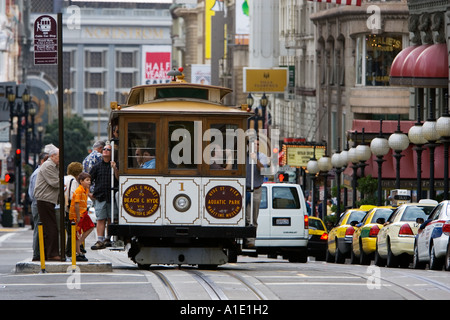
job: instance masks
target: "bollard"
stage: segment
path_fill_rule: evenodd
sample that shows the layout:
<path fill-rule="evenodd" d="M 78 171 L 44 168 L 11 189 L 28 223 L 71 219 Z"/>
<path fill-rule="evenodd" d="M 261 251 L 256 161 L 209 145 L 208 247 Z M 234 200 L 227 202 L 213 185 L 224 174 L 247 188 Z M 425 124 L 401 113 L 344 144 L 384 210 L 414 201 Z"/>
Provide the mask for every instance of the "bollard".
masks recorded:
<path fill-rule="evenodd" d="M 41 273 L 45 273 L 46 272 L 45 267 L 45 255 L 44 246 L 43 227 L 42 222 L 39 222 L 38 227 L 39 246 L 40 254 L 41 272 Z"/>
<path fill-rule="evenodd" d="M 75 272 L 76 268 L 76 229 L 76 224 L 73 222 L 71 222 L 71 235 L 72 253 L 72 272 Z"/>

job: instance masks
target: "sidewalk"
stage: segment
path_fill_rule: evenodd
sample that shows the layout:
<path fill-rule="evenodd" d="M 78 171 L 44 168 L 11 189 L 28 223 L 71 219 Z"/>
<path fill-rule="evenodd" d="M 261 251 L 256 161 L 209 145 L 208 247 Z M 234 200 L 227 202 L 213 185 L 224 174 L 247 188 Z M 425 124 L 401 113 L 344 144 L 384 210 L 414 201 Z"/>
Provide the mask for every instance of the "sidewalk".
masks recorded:
<path fill-rule="evenodd" d="M 96 242 L 96 232 L 93 232 L 86 240 L 86 248 L 88 248 L 87 257 L 89 261 L 85 262 L 76 262 L 75 269 L 77 272 L 94 273 L 112 272 L 113 270 L 111 261 L 106 260 L 104 255 L 99 254 L 99 252 L 90 250 L 90 247 Z M 66 273 L 71 271 L 74 269 L 72 265 L 72 261 L 69 257 L 66 261 L 45 261 L 45 273 Z M 40 261 L 32 261 L 32 256 L 22 261 L 17 262 L 15 272 L 18 273 L 40 273 L 42 270 Z M 110 249 L 102 249 L 106 251 Z"/>

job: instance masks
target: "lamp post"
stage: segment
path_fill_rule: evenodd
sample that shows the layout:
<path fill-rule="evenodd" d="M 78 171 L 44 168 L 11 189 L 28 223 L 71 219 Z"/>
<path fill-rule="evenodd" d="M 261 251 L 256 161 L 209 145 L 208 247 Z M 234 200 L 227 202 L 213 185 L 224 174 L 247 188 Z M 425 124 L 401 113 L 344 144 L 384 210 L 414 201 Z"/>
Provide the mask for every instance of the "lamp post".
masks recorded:
<path fill-rule="evenodd" d="M 430 97 L 429 114 L 429 118 L 425 122 L 422 127 L 422 132 L 423 136 L 428 142 L 427 146 L 430 152 L 430 192 L 429 196 L 432 200 L 435 198 L 434 175 L 434 155 L 435 149 L 437 145 L 436 142 L 439 138 L 436 128 L 436 121 L 434 117 L 434 110 L 433 101 Z"/>
<path fill-rule="evenodd" d="M 378 180 L 377 201 L 377 205 L 380 206 L 382 205 L 382 164 L 385 160 L 383 158 L 390 150 L 389 144 L 387 139 L 383 137 L 382 128 L 382 120 L 380 120 L 380 132 L 378 136 L 371 141 L 370 148 L 371 152 L 377 157 L 376 161 L 378 165 Z"/>
<path fill-rule="evenodd" d="M 402 156 L 401 152 L 408 148 L 409 144 L 409 140 L 407 136 L 401 131 L 400 126 L 400 116 L 398 116 L 398 122 L 397 131 L 396 131 L 392 134 L 391 135 L 388 140 L 389 147 L 394 150 L 395 154 L 394 153 L 394 157 L 396 160 L 396 189 L 400 189 L 400 161 Z"/>
<path fill-rule="evenodd" d="M 356 143 L 354 140 L 352 148 L 349 149 L 348 154 L 348 160 L 353 163 L 352 164 L 353 173 L 352 186 L 352 208 L 356 208 L 357 188 L 357 179 L 358 159 L 356 149 Z M 355 131 L 355 135 L 357 135 L 357 131 Z"/>
<path fill-rule="evenodd" d="M 423 136 L 422 132 L 421 113 L 421 107 L 418 103 L 417 110 L 417 121 L 414 126 L 411 127 L 408 133 L 409 140 L 415 145 L 414 149 L 417 154 L 417 202 L 421 200 L 422 194 L 422 181 L 421 177 L 422 169 L 422 153 L 424 149 L 423 147 L 427 142 Z"/>
<path fill-rule="evenodd" d="M 359 165 L 361 168 L 361 177 L 365 177 L 365 167 L 367 166 L 366 161 L 370 159 L 371 155 L 371 151 L 369 146 L 365 144 L 364 137 L 364 133 L 365 129 L 363 127 L 362 132 L 362 143 L 357 146 L 356 149 L 356 155 L 357 159 L 360 163 Z M 361 199 L 364 199 L 364 193 L 361 193 Z"/>
<path fill-rule="evenodd" d="M 337 193 L 337 197 L 336 218 L 339 219 L 340 215 L 341 191 L 340 187 L 341 183 L 341 174 L 344 170 L 344 169 L 347 164 L 347 153 L 343 151 L 341 153 L 340 148 L 340 138 L 338 138 L 338 144 L 336 152 L 332 157 L 331 159 L 332 165 L 335 169 L 336 173 Z"/>
<path fill-rule="evenodd" d="M 311 202 L 312 200 L 312 205 L 311 212 L 312 216 L 315 216 L 315 181 L 317 173 L 320 171 L 319 166 L 317 160 L 315 156 L 315 145 L 314 147 L 314 151 L 313 156 L 307 164 L 307 171 L 311 174 L 312 182 L 312 197 Z"/>
<path fill-rule="evenodd" d="M 449 172 L 448 168 L 449 164 L 449 156 L 450 134 L 450 118 L 448 102 L 448 93 L 445 96 L 445 110 L 443 115 L 437 120 L 436 124 L 436 128 L 438 135 L 440 135 L 442 141 L 444 145 L 444 200 L 449 200 L 449 180 L 448 182 L 449 176 Z"/>
<path fill-rule="evenodd" d="M 262 108 L 262 129 L 265 129 L 266 127 L 266 108 L 268 104 L 268 100 L 265 94 L 264 92 L 260 100 L 260 105 Z"/>
<path fill-rule="evenodd" d="M 324 156 L 319 159 L 318 161 L 318 165 L 319 169 L 321 172 L 324 179 L 324 198 L 322 204 L 322 219 L 326 218 L 327 212 L 327 208 L 328 192 L 327 188 L 328 180 L 328 174 L 329 170 L 331 170 L 332 166 L 331 159 L 327 154 L 327 149 L 326 147 Z"/>

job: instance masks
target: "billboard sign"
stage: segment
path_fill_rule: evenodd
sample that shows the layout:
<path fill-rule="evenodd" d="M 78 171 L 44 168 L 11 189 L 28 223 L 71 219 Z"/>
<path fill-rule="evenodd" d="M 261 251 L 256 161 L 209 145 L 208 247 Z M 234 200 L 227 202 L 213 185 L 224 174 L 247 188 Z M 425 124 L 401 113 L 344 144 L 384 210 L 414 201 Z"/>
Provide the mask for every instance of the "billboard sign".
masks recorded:
<path fill-rule="evenodd" d="M 171 69 L 171 46 L 159 45 L 150 45 L 142 47 L 142 71 L 141 84 L 151 84 L 170 83 L 171 79 L 167 74 Z"/>

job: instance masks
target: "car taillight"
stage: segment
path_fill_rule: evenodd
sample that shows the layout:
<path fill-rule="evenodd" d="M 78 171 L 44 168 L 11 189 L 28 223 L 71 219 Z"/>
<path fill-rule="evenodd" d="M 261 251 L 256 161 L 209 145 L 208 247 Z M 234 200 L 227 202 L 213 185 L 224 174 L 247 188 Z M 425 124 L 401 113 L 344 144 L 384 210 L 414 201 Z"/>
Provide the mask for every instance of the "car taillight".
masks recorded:
<path fill-rule="evenodd" d="M 345 233 L 346 236 L 350 236 L 353 235 L 354 231 L 355 231 L 353 227 L 349 226 L 351 227 L 348 227 Z"/>
<path fill-rule="evenodd" d="M 372 227 L 371 228 L 369 232 L 369 237 L 376 237 L 378 234 L 380 230 L 378 226 L 376 225 L 375 225 Z"/>
<path fill-rule="evenodd" d="M 448 221 L 444 223 L 442 230 L 445 235 L 450 236 L 450 221 Z"/>
<path fill-rule="evenodd" d="M 309 219 L 308 215 L 304 215 L 304 227 L 306 230 L 309 226 Z"/>
<path fill-rule="evenodd" d="M 320 240 L 328 240 L 328 234 L 327 233 L 323 233 L 321 237 L 320 236 Z"/>
<path fill-rule="evenodd" d="M 401 236 L 414 235 L 414 234 L 409 224 L 405 223 L 400 228 L 399 232 L 399 236 Z"/>

